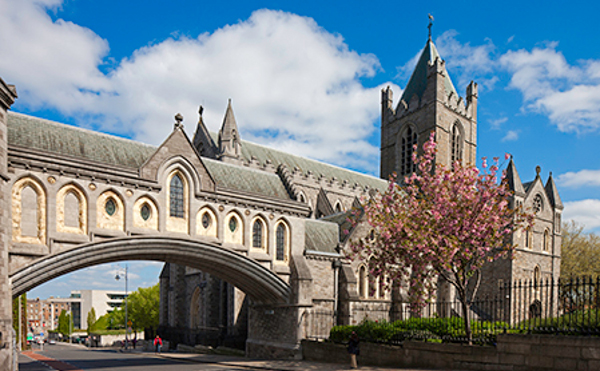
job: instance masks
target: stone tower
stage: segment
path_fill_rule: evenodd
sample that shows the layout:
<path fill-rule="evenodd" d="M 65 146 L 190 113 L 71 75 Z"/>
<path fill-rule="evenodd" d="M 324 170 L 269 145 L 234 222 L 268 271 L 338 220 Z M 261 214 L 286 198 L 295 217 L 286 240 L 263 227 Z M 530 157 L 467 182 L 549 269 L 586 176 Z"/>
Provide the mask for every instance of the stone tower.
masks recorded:
<path fill-rule="evenodd" d="M 458 95 L 446 70 L 445 63 L 441 58 L 430 37 L 422 52 L 408 83 L 396 108 L 393 108 L 392 90 L 388 87 L 382 91 L 381 153 L 380 177 L 386 179 L 395 171 L 400 178 L 415 171 L 411 156 L 415 144 L 420 152 L 431 132 L 435 132 L 438 151 L 436 162 L 448 166 L 456 160 L 462 161 L 463 164 L 474 164 L 476 160 L 477 110 L 477 84 L 472 82 L 466 88 L 466 102 Z"/>
<path fill-rule="evenodd" d="M 13 103 L 17 96 L 15 86 L 6 84 L 0 77 L 0 370 L 13 370 L 14 365 L 13 360 L 14 353 L 13 348 L 12 309 L 12 296 L 9 278 L 9 238 L 8 231 L 11 225 L 9 207 L 11 203 L 9 190 L 6 183 L 9 179 L 7 170 L 8 162 L 8 149 L 7 112 Z"/>

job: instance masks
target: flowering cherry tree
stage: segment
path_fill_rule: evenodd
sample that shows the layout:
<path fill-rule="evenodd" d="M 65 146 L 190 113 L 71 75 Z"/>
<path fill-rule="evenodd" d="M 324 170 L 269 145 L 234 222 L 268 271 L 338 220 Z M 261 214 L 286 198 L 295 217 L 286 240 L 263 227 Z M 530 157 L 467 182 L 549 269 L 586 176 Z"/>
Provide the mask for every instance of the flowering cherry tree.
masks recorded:
<path fill-rule="evenodd" d="M 351 257 L 369 261 L 370 275 L 383 278 L 379 280 L 389 287 L 393 281 L 408 280 L 411 303 L 418 305 L 424 303 L 425 294 L 435 288 L 435 278 L 440 276 L 455 287 L 462 307 L 466 335 L 471 343 L 472 335 L 468 314 L 470 303 L 475 299 L 481 279 L 481 267 L 486 263 L 511 253 L 515 246 L 511 244 L 511 233 L 521 228 L 530 228 L 533 221 L 533 214 L 524 212 L 521 208 L 509 204 L 510 189 L 503 175 L 498 183 L 498 158 L 494 158 L 494 164 L 488 166 L 484 158 L 481 172 L 474 166 L 463 166 L 457 161 L 450 170 L 440 164 L 434 164 L 436 146 L 433 133 L 425 144 L 423 156 L 418 157 L 413 153 L 413 161 L 417 164 L 418 172 L 406 177 L 403 185 L 398 185 L 393 177 L 387 190 L 366 201 L 363 218 L 354 217 L 349 219 L 356 224 L 362 218 L 374 229 L 374 233 L 363 239 L 353 241 Z"/>

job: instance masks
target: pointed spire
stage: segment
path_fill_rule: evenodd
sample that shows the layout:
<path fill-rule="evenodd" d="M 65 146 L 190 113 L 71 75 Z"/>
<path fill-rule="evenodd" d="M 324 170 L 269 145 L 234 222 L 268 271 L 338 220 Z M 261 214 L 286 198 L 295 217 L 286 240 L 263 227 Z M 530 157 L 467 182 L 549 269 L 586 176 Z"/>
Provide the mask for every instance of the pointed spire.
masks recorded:
<path fill-rule="evenodd" d="M 559 195 L 558 190 L 552 176 L 552 175 L 551 171 L 550 174 L 545 186 L 545 189 L 548 196 L 552 205 L 556 208 L 559 209 L 563 209 L 564 207 L 562 203 Z"/>
<path fill-rule="evenodd" d="M 219 132 L 219 151 L 221 157 L 227 157 L 238 158 L 241 151 L 241 142 L 237 125 L 232 108 L 231 99 L 229 99 L 228 104 L 222 126 Z"/>
<path fill-rule="evenodd" d="M 427 79 L 429 71 L 429 66 L 433 64 L 437 58 L 438 59 L 442 60 L 432 40 L 429 38 L 420 56 L 407 85 L 402 95 L 400 100 L 409 103 L 413 96 L 415 95 L 420 99 L 422 98 L 427 86 Z M 453 93 L 454 95 L 458 95 L 448 73 L 445 73 L 444 82 L 447 94 Z"/>
<path fill-rule="evenodd" d="M 211 135 L 203 121 L 203 107 L 201 104 L 199 107 L 199 119 L 193 141 L 194 146 L 200 155 L 206 157 L 212 158 L 216 158 L 218 151 L 213 139 Z"/>
<path fill-rule="evenodd" d="M 511 156 L 506 172 L 506 179 L 508 182 L 510 188 L 516 195 L 525 196 L 525 191 L 523 186 L 519 175 L 513 160 L 512 156 Z"/>

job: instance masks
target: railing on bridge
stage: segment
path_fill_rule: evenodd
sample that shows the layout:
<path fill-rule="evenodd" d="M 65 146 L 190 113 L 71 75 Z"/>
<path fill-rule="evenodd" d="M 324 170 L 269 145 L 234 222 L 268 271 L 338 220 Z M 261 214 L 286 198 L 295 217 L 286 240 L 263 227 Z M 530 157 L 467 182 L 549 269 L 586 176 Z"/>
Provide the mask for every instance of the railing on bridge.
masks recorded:
<path fill-rule="evenodd" d="M 588 335 L 600 336 L 600 277 L 596 278 L 585 277 L 572 279 L 533 281 L 521 281 L 497 284 L 494 295 L 480 298 L 470 303 L 468 314 L 475 343 L 494 343 L 497 333 L 530 333 Z M 396 344 L 408 339 L 442 342 L 466 342 L 461 306 L 458 300 L 431 302 L 421 307 L 416 307 L 406 303 L 388 303 L 386 308 L 355 308 L 350 315 L 343 319 L 336 312 L 324 310 L 307 311 L 306 322 L 306 337 L 310 339 L 328 339 L 332 326 L 343 322 L 359 325 L 365 341 L 376 341 Z"/>

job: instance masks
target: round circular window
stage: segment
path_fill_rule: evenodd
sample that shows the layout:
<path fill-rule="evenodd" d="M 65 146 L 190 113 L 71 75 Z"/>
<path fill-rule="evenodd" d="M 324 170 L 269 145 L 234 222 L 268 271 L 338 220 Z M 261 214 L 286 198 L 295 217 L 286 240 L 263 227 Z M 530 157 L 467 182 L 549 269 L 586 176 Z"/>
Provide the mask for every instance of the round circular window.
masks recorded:
<path fill-rule="evenodd" d="M 148 204 L 145 203 L 142 207 L 140 211 L 140 214 L 143 220 L 146 221 L 150 218 L 151 214 L 151 210 Z"/>
<path fill-rule="evenodd" d="M 229 221 L 229 228 L 231 232 L 235 232 L 235 231 L 237 228 L 237 219 L 235 217 L 231 217 Z"/>
<path fill-rule="evenodd" d="M 202 216 L 202 225 L 204 229 L 208 229 L 210 227 L 211 223 L 211 218 L 207 211 Z"/>
<path fill-rule="evenodd" d="M 106 213 L 110 216 L 113 216 L 115 213 L 117 209 L 117 207 L 115 201 L 111 198 L 110 198 L 106 201 L 105 205 L 105 209 Z"/>

